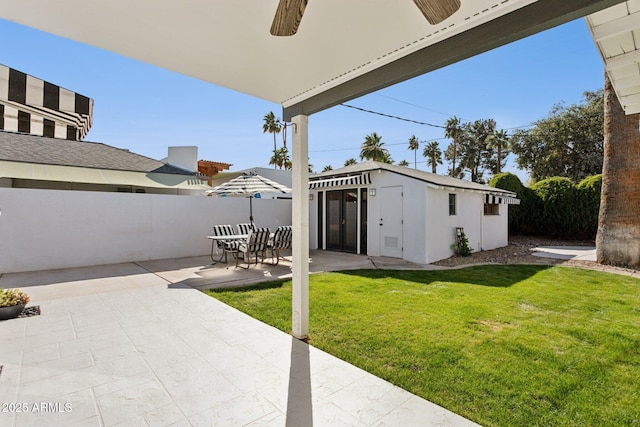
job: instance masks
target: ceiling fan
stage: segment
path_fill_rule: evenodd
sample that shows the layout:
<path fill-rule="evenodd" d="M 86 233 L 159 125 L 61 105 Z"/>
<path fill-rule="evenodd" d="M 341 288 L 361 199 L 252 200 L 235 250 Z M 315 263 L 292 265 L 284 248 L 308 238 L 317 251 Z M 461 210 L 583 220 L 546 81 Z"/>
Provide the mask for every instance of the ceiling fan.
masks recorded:
<path fill-rule="evenodd" d="M 290 36 L 296 33 L 300 24 L 308 0 L 280 0 L 276 12 L 270 31 L 273 36 Z M 460 8 L 461 4 L 460 0 L 413 0 L 415 4 L 420 10 L 430 24 L 434 25 L 439 23 L 451 16 Z"/>

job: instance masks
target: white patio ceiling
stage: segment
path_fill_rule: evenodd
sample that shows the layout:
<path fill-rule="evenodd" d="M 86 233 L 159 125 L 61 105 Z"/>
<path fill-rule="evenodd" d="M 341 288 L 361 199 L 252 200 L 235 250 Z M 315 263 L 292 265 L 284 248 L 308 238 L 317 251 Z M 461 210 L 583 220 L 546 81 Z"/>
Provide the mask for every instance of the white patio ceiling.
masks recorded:
<path fill-rule="evenodd" d="M 622 0 L 462 0 L 462 7 L 451 17 L 437 25 L 430 25 L 411 0 L 310 0 L 297 34 L 291 37 L 274 37 L 268 32 L 279 0 L 185 0 L 173 2 L 154 0 L 0 0 L 0 17 L 114 52 L 280 104 L 284 107 L 285 119 L 297 114 L 310 114 L 381 88 L 416 76 L 529 35 L 616 4 Z"/>
<path fill-rule="evenodd" d="M 587 22 L 594 40 L 605 63 L 605 67 L 620 102 L 627 114 L 635 114 L 640 113 L 640 0 L 630 0 L 594 14 L 587 17 Z"/>

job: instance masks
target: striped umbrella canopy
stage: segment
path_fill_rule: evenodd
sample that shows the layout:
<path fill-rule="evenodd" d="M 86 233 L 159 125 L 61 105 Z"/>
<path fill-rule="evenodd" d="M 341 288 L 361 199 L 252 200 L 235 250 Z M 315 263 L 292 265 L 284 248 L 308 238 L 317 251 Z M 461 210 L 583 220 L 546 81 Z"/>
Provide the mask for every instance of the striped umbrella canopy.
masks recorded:
<path fill-rule="evenodd" d="M 290 188 L 257 174 L 253 173 L 246 173 L 225 183 L 204 192 L 219 196 L 232 196 L 249 197 L 250 201 L 250 220 L 253 224 L 252 205 L 252 198 L 261 193 L 279 193 L 283 194 L 292 192 Z"/>

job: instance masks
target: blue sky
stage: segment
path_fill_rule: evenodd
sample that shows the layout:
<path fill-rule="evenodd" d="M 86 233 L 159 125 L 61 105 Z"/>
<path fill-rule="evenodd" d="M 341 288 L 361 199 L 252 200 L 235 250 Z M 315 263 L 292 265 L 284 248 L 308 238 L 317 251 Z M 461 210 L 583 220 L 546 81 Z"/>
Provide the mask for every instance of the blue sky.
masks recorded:
<path fill-rule="evenodd" d="M 158 159 L 166 156 L 168 146 L 197 145 L 200 159 L 232 163 L 235 170 L 258 166 L 267 167 L 273 144 L 272 135 L 262 133 L 262 117 L 271 110 L 279 116 L 282 109 L 279 105 L 203 82 L 108 52 L 0 20 L 0 39 L 5 41 L 0 52 L 0 63 L 95 99 L 94 122 L 86 140 L 100 142 Z M 569 104 L 580 102 L 584 90 L 597 90 L 603 86 L 603 64 L 584 22 L 580 19 L 556 28 L 349 102 L 354 106 L 441 126 L 453 114 L 465 121 L 494 118 L 499 128 L 508 129 L 527 125 L 547 115 L 554 104 L 562 102 Z M 444 138 L 442 129 L 409 123 L 338 106 L 311 116 L 309 142 L 310 162 L 318 172 L 327 164 L 337 169 L 350 157 L 358 158 L 359 148 L 365 136 L 374 131 L 381 135 L 394 160 L 407 160 L 413 164 L 413 153 L 407 149 L 407 140 L 414 134 L 422 141 L 438 140 L 443 151 L 450 142 Z M 508 168 L 525 180 L 526 172 L 515 169 L 514 159 L 510 158 Z M 419 154 L 419 169 L 429 169 Z M 438 173 L 447 173 L 445 164 L 438 169 Z"/>

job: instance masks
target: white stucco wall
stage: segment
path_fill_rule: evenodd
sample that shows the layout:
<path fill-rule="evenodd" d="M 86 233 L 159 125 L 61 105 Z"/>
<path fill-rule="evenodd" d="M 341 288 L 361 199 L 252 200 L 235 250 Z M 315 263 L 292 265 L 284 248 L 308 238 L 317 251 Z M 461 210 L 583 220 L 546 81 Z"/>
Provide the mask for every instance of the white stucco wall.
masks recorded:
<path fill-rule="evenodd" d="M 376 196 L 369 198 L 368 254 L 372 256 L 380 256 L 380 230 L 379 223 L 381 203 L 386 203 L 380 195 L 380 189 L 384 187 L 402 187 L 403 194 L 401 207 L 397 210 L 402 213 L 403 217 L 402 237 L 403 259 L 418 263 L 425 263 L 426 241 L 424 237 L 426 233 L 426 225 L 424 219 L 426 204 L 425 183 L 386 171 L 372 172 L 370 188 L 376 188 Z"/>
<path fill-rule="evenodd" d="M 508 245 L 508 215 L 509 205 L 505 204 L 499 204 L 499 215 L 487 215 L 483 216 L 482 233 L 482 250 L 489 250 L 503 247 Z"/>
<path fill-rule="evenodd" d="M 508 205 L 499 205 L 500 215 L 484 215 L 484 195 L 480 193 L 460 190 L 447 190 L 428 188 L 427 233 L 429 244 L 427 251 L 427 262 L 434 262 L 454 255 L 454 251 L 452 246 L 455 242 L 455 227 L 462 227 L 473 251 L 489 250 L 508 245 Z M 449 216 L 448 194 L 456 194 L 457 206 L 456 215 Z"/>
<path fill-rule="evenodd" d="M 373 171 L 370 176 L 371 184 L 365 188 L 376 189 L 376 196 L 369 196 L 368 205 L 367 256 L 381 256 L 380 220 L 382 203 L 388 203 L 381 195 L 381 189 L 388 187 L 401 187 L 403 192 L 402 205 L 396 208 L 403 216 L 402 236 L 403 260 L 424 264 L 431 263 L 454 255 L 455 231 L 456 227 L 463 227 L 473 251 L 488 250 L 506 246 L 508 242 L 508 205 L 499 205 L 500 215 L 484 215 L 484 194 L 478 191 L 435 188 L 422 181 L 387 171 Z M 310 247 L 316 249 L 319 244 L 317 229 L 317 191 L 313 191 L 314 196 L 310 208 Z M 449 193 L 456 194 L 456 215 L 449 215 Z M 356 187 L 355 185 L 325 189 L 329 191 Z"/>
<path fill-rule="evenodd" d="M 427 238 L 428 242 L 427 259 L 428 263 L 449 257 L 454 254 L 453 246 L 456 238 L 455 231 L 456 227 L 463 227 L 471 248 L 475 251 L 481 250 L 481 225 L 483 213 L 483 194 L 456 189 L 450 190 L 427 188 L 428 199 L 427 212 Z M 449 215 L 449 194 L 456 194 L 456 215 Z"/>
<path fill-rule="evenodd" d="M 210 252 L 210 242 L 206 237 L 214 224 L 235 224 L 249 221 L 249 200 L 245 198 L 225 198 L 152 194 L 118 193 L 0 188 L 0 273 L 18 272 L 179 257 L 204 255 Z M 256 226 L 274 228 L 280 225 L 291 225 L 291 200 L 253 199 L 253 210 Z"/>

